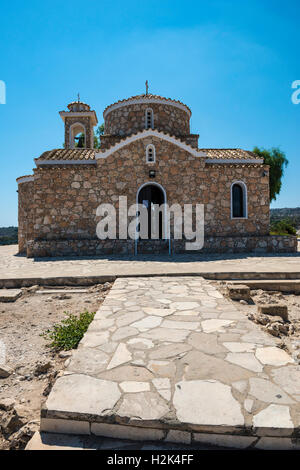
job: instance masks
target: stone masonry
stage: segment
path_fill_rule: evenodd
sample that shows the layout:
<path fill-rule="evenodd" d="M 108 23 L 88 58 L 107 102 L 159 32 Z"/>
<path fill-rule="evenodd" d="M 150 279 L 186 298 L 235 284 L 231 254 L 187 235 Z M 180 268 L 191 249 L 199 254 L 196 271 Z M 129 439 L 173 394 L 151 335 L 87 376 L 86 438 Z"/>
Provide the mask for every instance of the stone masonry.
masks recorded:
<path fill-rule="evenodd" d="M 41 431 L 58 433 L 85 434 L 129 439 L 188 443 L 202 442 L 216 445 L 243 448 L 265 448 L 278 446 L 292 449 L 300 447 L 300 380 L 299 367 L 289 355 L 279 347 L 279 340 L 262 331 L 239 311 L 210 283 L 199 277 L 147 277 L 118 279 L 99 310 L 64 373 L 56 382 L 42 410 Z"/>

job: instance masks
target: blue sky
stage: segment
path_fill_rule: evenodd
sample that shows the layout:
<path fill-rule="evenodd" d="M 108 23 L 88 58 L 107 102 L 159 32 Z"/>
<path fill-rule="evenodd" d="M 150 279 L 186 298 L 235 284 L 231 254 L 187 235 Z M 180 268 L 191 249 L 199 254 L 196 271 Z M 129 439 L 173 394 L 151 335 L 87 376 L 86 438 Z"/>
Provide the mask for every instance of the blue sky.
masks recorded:
<path fill-rule="evenodd" d="M 299 44 L 300 34 L 299 21 L 300 1 L 254 0 L 221 1 L 131 0 L 47 1 L 17 0 L 1 4 L 0 31 L 0 80 L 5 81 L 7 89 L 7 104 L 0 106 L 1 165 L 0 180 L 0 195 L 1 199 L 0 226 L 17 225 L 17 208 L 16 177 L 32 173 L 33 160 L 46 150 L 61 147 L 63 140 L 63 124 L 58 114 L 80 92 L 81 98 L 95 109 L 101 123 L 103 109 L 114 101 L 144 92 L 146 78 L 150 84 L 150 92 L 181 100 L 192 108 L 192 132 L 200 134 L 199 147 L 236 147 L 251 149 L 256 145 L 267 148 L 278 146 L 285 151 L 290 163 L 285 175 L 282 192 L 272 207 L 300 207 L 299 175 L 300 171 L 299 149 L 300 105 L 291 104 L 292 82 L 300 78 Z"/>

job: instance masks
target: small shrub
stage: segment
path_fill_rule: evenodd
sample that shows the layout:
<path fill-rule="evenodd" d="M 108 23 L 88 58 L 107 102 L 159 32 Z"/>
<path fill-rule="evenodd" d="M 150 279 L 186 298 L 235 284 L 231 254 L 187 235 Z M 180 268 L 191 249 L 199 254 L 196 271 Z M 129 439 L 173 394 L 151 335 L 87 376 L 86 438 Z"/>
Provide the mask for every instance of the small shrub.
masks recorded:
<path fill-rule="evenodd" d="M 272 235 L 296 235 L 297 231 L 293 223 L 290 219 L 282 219 L 271 224 L 270 233 Z"/>
<path fill-rule="evenodd" d="M 72 349 L 76 349 L 80 341 L 83 337 L 93 319 L 94 319 L 95 313 L 89 313 L 87 310 L 79 315 L 79 317 L 69 314 L 67 318 L 61 321 L 61 323 L 55 324 L 52 329 L 47 330 L 42 336 L 46 339 L 51 341 L 49 345 L 52 348 L 57 351 L 63 350 L 67 351 Z M 66 314 L 68 312 L 63 312 Z"/>

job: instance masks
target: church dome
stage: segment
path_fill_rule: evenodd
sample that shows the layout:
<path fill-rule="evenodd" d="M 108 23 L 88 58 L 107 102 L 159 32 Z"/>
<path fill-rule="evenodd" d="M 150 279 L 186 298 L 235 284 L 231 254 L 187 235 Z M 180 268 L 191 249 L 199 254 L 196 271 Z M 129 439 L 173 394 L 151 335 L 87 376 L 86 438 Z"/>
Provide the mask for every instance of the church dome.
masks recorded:
<path fill-rule="evenodd" d="M 165 132 L 174 135 L 186 135 L 190 133 L 190 123 L 191 111 L 189 107 L 183 103 L 179 101 L 157 95 L 149 94 L 142 94 L 121 100 L 106 107 L 103 114 L 105 123 L 105 134 L 125 136 L 150 128 Z"/>
<path fill-rule="evenodd" d="M 76 101 L 72 102 L 67 106 L 70 112 L 83 112 L 90 111 L 90 106 L 87 104 L 83 102 L 79 101 Z"/>

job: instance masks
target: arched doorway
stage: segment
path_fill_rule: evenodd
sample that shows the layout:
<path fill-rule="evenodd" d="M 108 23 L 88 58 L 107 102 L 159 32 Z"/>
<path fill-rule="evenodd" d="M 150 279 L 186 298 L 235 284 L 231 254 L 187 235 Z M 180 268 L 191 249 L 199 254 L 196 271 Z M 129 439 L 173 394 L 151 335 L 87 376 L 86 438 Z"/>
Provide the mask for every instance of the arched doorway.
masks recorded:
<path fill-rule="evenodd" d="M 138 192 L 137 199 L 138 204 L 142 204 L 147 208 L 148 214 L 148 239 L 150 240 L 153 232 L 158 234 L 158 239 L 162 239 L 164 234 L 163 233 L 163 229 L 164 219 L 163 214 L 160 210 L 158 220 L 154 217 L 154 205 L 160 206 L 166 202 L 166 197 L 165 192 L 161 186 L 155 183 L 147 183 L 141 187 Z M 158 228 L 155 224 L 158 223 Z"/>

